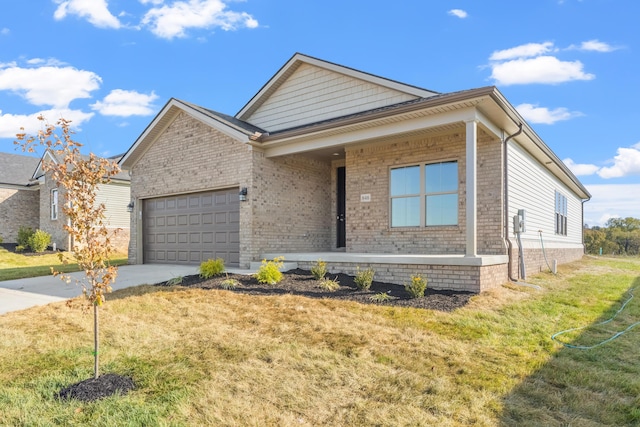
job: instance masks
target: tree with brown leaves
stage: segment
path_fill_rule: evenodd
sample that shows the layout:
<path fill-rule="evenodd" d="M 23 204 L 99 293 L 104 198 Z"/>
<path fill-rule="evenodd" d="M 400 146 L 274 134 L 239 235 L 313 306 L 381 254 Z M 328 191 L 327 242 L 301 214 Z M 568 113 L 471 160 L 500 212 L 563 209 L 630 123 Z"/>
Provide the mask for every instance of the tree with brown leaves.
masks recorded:
<path fill-rule="evenodd" d="M 117 275 L 117 267 L 110 265 L 109 260 L 115 251 L 111 241 L 115 232 L 108 229 L 105 223 L 105 204 L 95 201 L 99 185 L 108 183 L 120 170 L 116 162 L 92 154 L 85 156 L 80 153 L 81 144 L 73 140 L 69 120 L 61 119 L 54 125 L 49 124 L 40 116 L 44 128 L 34 136 L 27 135 L 22 127 L 15 142 L 23 151 L 34 152 L 41 147 L 59 161 L 45 160 L 47 156 L 43 156 L 42 169 L 56 184 L 64 196 L 64 202 L 60 209 L 68 221 L 64 228 L 72 238 L 73 243 L 72 253 L 78 265 L 85 273 L 85 280 L 77 280 L 81 286 L 87 303 L 83 306 L 87 309 L 93 308 L 94 320 L 94 379 L 99 377 L 99 322 L 98 309 L 105 301 L 105 295 L 111 291 L 111 286 Z M 72 278 L 52 269 L 52 273 L 69 283 Z M 63 263 L 68 262 L 60 253 L 60 258 Z M 60 133 L 55 133 L 58 127 Z"/>

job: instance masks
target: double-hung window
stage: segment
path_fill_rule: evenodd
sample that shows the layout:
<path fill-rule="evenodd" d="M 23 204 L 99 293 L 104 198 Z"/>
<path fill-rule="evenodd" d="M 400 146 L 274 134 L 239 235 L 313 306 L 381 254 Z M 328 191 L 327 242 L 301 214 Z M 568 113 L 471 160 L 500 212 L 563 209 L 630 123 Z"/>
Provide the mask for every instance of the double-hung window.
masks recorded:
<path fill-rule="evenodd" d="M 51 202 L 51 219 L 53 220 L 57 220 L 58 218 L 58 190 L 56 189 L 52 189 L 50 194 Z"/>
<path fill-rule="evenodd" d="M 390 193 L 391 227 L 408 227 L 454 225 L 458 225 L 458 166 L 456 161 L 429 164 L 408 166 L 390 169 Z"/>
<path fill-rule="evenodd" d="M 555 234 L 567 236 L 567 199 L 564 195 L 557 191 L 555 193 Z"/>

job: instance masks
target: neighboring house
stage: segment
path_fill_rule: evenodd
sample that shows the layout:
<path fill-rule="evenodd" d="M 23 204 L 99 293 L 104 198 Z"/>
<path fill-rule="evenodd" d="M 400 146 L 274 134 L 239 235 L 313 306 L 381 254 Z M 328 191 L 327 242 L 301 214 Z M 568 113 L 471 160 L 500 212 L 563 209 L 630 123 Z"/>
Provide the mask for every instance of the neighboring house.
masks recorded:
<path fill-rule="evenodd" d="M 7 184 L 0 184 L 0 234 L 6 242 L 17 242 L 17 229 L 23 226 L 44 230 L 52 235 L 52 243 L 56 244 L 57 249 L 72 250 L 73 244 L 70 237 L 63 227 L 67 220 L 62 212 L 61 205 L 64 201 L 63 190 L 58 188 L 42 169 L 42 161 L 59 161 L 47 150 L 42 158 L 0 153 L 0 183 L 5 175 L 13 178 L 13 189 Z M 130 215 L 126 208 L 130 200 L 130 178 L 126 172 L 120 172 L 109 183 L 99 187 L 97 194 L 97 202 L 105 204 L 106 209 L 105 214 L 109 229 L 119 229 L 113 244 L 120 250 L 126 250 L 129 243 L 129 227 Z M 112 160 L 119 160 L 118 156 Z"/>
<path fill-rule="evenodd" d="M 39 186 L 34 182 L 30 181 L 33 173 L 39 162 L 39 158 L 7 153 L 0 153 L 0 235 L 5 243 L 17 243 L 18 231 L 21 226 L 37 229 L 39 225 Z"/>
<path fill-rule="evenodd" d="M 587 190 L 539 137 L 494 86 L 443 94 L 401 83 L 296 53 L 234 117 L 171 98 L 119 162 L 130 171 L 134 212 L 131 219 L 130 263 L 199 263 L 209 258 L 222 257 L 227 266 L 248 267 L 256 261 L 282 256 L 306 269 L 320 258 L 329 264 L 331 271 L 355 272 L 356 267 L 374 267 L 377 279 L 402 284 L 418 273 L 427 278 L 431 287 L 479 292 L 521 276 L 521 258 L 527 272 L 538 272 L 554 262 L 565 263 L 582 257 L 583 202 L 591 198 Z M 513 217 L 524 213 L 522 233 L 515 235 Z"/>

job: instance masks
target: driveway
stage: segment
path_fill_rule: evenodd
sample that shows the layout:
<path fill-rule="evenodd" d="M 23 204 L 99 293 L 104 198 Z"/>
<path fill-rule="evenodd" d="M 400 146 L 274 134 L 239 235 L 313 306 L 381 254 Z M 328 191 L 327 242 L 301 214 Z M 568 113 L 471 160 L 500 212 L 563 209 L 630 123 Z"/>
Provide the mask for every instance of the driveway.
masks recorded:
<path fill-rule="evenodd" d="M 63 301 L 81 295 L 83 289 L 73 281 L 69 285 L 55 276 L 42 276 L 33 278 L 4 281 L 0 281 L 0 315 L 6 313 L 58 301 Z M 157 264 L 145 264 L 143 265 L 126 265 L 118 267 L 118 274 L 115 282 L 112 286 L 113 291 L 143 284 L 153 284 L 168 280 L 175 277 L 198 274 L 198 266 Z M 72 278 L 81 278 L 85 276 L 83 272 L 69 273 Z"/>

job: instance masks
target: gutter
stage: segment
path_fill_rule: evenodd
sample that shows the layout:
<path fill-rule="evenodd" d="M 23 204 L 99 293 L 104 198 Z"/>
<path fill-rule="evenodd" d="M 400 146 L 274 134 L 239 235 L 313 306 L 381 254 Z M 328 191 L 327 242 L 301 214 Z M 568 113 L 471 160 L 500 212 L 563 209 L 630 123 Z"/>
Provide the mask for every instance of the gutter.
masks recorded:
<path fill-rule="evenodd" d="M 509 219 L 508 186 L 508 151 L 507 149 L 509 140 L 521 134 L 523 130 L 523 124 L 521 121 L 518 126 L 520 128 L 515 133 L 508 136 L 503 142 L 503 172 L 504 192 L 503 196 L 504 200 L 504 239 L 507 247 L 508 263 L 508 279 L 516 283 L 519 280 L 512 278 L 512 261 L 511 257 L 512 245 L 509 235 Z"/>

